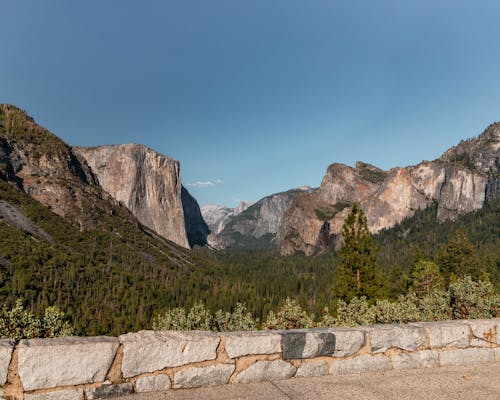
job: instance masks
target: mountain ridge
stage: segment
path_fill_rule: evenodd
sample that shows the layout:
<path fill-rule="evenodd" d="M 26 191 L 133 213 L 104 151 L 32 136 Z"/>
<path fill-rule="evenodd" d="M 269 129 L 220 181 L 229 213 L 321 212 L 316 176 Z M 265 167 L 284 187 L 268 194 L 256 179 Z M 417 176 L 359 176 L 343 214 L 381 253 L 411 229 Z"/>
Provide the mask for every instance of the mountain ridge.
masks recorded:
<path fill-rule="evenodd" d="M 405 167 L 395 167 L 386 172 L 364 163 L 357 163 L 355 168 L 336 163 L 329 166 L 317 193 L 304 196 L 297 196 L 285 215 L 281 230 L 280 253 L 285 254 L 300 252 L 311 255 L 320 253 L 338 240 L 342 225 L 351 204 L 358 203 L 367 216 L 370 232 L 375 233 L 395 225 L 418 210 L 426 208 L 437 202 L 437 222 L 456 219 L 460 215 L 479 209 L 487 202 L 498 198 L 500 194 L 499 177 L 500 123 L 495 123 L 488 126 L 484 132 L 472 139 L 463 141 L 447 150 L 442 156 L 433 161 L 423 161 L 416 165 Z M 370 174 L 362 174 L 361 170 L 369 168 Z"/>

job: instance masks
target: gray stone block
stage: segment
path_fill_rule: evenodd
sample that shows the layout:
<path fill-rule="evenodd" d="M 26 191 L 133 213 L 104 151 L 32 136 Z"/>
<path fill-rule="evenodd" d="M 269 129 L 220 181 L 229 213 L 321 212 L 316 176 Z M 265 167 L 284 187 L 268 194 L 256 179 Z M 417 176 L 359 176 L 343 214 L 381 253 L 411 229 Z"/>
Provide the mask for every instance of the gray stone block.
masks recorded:
<path fill-rule="evenodd" d="M 245 383 L 267 381 L 287 379 L 293 377 L 296 371 L 296 367 L 285 361 L 279 359 L 272 361 L 258 361 L 243 371 L 239 373 L 235 380 L 236 383 Z"/>
<path fill-rule="evenodd" d="M 149 376 L 144 376 L 137 379 L 135 383 L 135 388 L 137 393 L 148 392 L 152 392 L 163 391 L 168 390 L 171 386 L 171 382 L 169 376 L 165 374 Z"/>
<path fill-rule="evenodd" d="M 331 328 L 327 329 L 327 331 L 334 334 L 335 338 L 335 349 L 332 357 L 344 357 L 356 354 L 365 344 L 366 336 L 365 330 L 357 328 Z"/>
<path fill-rule="evenodd" d="M 108 398 L 128 395 L 134 392 L 132 383 L 121 383 L 123 384 L 107 385 L 103 385 L 99 387 L 87 389 L 85 391 L 86 399 L 88 400 L 103 399 Z"/>
<path fill-rule="evenodd" d="M 267 331 L 259 332 L 254 331 L 250 332 L 224 332 L 219 335 L 226 338 L 225 345 L 226 352 L 229 358 L 235 358 L 247 355 L 272 354 L 281 352 L 281 335 L 278 333 Z"/>
<path fill-rule="evenodd" d="M 328 375 L 329 371 L 329 365 L 327 361 L 321 360 L 322 361 L 307 362 L 303 362 L 296 372 L 295 377 L 304 377 L 321 376 Z"/>
<path fill-rule="evenodd" d="M 14 341 L 7 339 L 2 339 L 0 342 L 0 385 L 4 385 L 6 383 L 7 379 L 8 370 L 10 363 L 14 346 Z"/>
<path fill-rule="evenodd" d="M 235 369 L 235 364 L 218 364 L 220 365 L 215 365 L 203 367 L 196 367 L 184 369 L 179 371 L 174 374 L 174 388 L 190 388 L 208 386 L 214 386 L 226 384 L 231 376 Z"/>
<path fill-rule="evenodd" d="M 392 364 L 390 358 L 386 356 L 382 355 L 373 356 L 369 355 L 363 355 L 350 359 L 335 361 L 332 368 L 334 374 L 350 374 L 355 373 L 370 372 L 383 371 L 392 369 Z"/>
<path fill-rule="evenodd" d="M 410 325 L 413 325 L 423 327 L 428 329 L 429 333 L 429 343 L 431 348 L 440 348 L 453 347 L 464 348 L 469 345 L 470 326 L 466 323 L 461 321 L 446 321 L 442 322 L 415 323 Z"/>
<path fill-rule="evenodd" d="M 373 325 L 367 328 L 369 330 L 371 347 L 371 351 L 374 353 L 382 353 L 391 348 L 396 348 L 411 351 L 415 350 L 425 342 L 426 336 L 425 329 L 421 327 L 409 325 Z"/>
<path fill-rule="evenodd" d="M 282 332 L 282 341 L 283 359 L 293 359 L 310 358 L 324 356 L 332 356 L 335 350 L 336 338 L 334 334 L 323 330 L 291 330 Z"/>
<path fill-rule="evenodd" d="M 439 352 L 440 366 L 452 366 L 469 365 L 492 362 L 495 361 L 495 354 L 494 349 L 480 348 L 469 348 L 467 349 L 463 349 L 444 351 L 440 353 Z"/>
<path fill-rule="evenodd" d="M 42 393 L 32 393 L 34 394 L 27 393 L 23 396 L 25 400 L 83 400 L 84 398 L 83 389 L 66 389 L 64 390 L 60 390 L 52 392 Z"/>
<path fill-rule="evenodd" d="M 62 338 L 22 340 L 19 345 L 18 362 L 19 375 L 24 388 L 27 391 L 39 389 L 99 382 L 104 381 L 107 373 L 114 359 L 118 345 L 118 338 L 106 337 L 65 337 Z"/>
<path fill-rule="evenodd" d="M 438 353 L 435 351 L 428 350 L 425 350 L 412 353 L 402 353 L 391 356 L 392 364 L 394 369 L 411 369 L 424 368 L 435 367 L 439 366 Z"/>
<path fill-rule="evenodd" d="M 192 331 L 188 332 L 168 331 L 142 331 L 137 333 L 131 333 L 118 337 L 123 346 L 123 350 L 122 371 L 125 378 L 132 377 L 140 374 L 158 371 L 168 367 L 175 367 L 197 362 L 216 359 L 216 350 L 221 338 L 211 332 Z"/>
<path fill-rule="evenodd" d="M 472 338 L 470 344 L 475 347 L 483 347 L 498 344 L 500 344 L 500 319 L 491 319 L 487 320 L 469 320 L 465 322 L 470 326 L 472 334 Z"/>

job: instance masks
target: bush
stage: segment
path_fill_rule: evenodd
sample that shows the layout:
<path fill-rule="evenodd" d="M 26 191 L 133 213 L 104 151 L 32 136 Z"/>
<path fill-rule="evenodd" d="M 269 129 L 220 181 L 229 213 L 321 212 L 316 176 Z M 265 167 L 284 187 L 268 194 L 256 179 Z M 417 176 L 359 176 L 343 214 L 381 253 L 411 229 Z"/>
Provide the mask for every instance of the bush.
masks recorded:
<path fill-rule="evenodd" d="M 457 280 L 449 286 L 450 301 L 452 309 L 453 317 L 457 319 L 465 319 L 470 318 L 474 319 L 483 318 L 490 318 L 499 314 L 500 308 L 499 296 L 495 296 L 493 286 L 490 282 L 482 281 L 473 281 L 470 275 Z"/>
<path fill-rule="evenodd" d="M 221 331 L 249 331 L 257 329 L 257 320 L 253 318 L 252 314 L 248 312 L 245 304 L 238 302 L 232 312 L 223 312 L 222 310 L 218 310 L 215 314 L 214 321 L 216 330 Z"/>
<path fill-rule="evenodd" d="M 263 329 L 290 329 L 311 328 L 315 326 L 313 315 L 308 315 L 295 300 L 293 300 L 287 297 L 285 301 L 276 314 L 272 311 L 269 312 L 266 321 L 263 325 Z"/>
<path fill-rule="evenodd" d="M 399 297 L 397 301 L 378 300 L 371 306 L 366 297 L 355 297 L 348 303 L 342 300 L 338 301 L 335 317 L 331 315 L 326 307 L 319 322 L 315 322 L 314 315 L 308 313 L 294 300 L 287 297 L 277 312 L 270 311 L 262 327 L 264 329 L 294 329 L 319 327 L 367 325 L 377 323 L 405 323 L 421 321 L 433 321 L 472 318 L 490 318 L 500 315 L 500 296 L 495 295 L 493 286 L 487 281 L 474 281 L 469 276 L 459 279 L 450 285 L 448 292 L 436 288 L 424 296 L 427 290 L 417 293 L 413 291 Z M 232 312 L 217 311 L 213 316 L 203 303 L 198 302 L 187 312 L 182 308 L 176 308 L 156 316 L 152 328 L 162 330 L 192 330 L 196 329 L 221 331 L 252 330 L 257 329 L 258 322 L 242 303 L 237 303 Z M 20 315 L 16 318 L 21 321 L 28 319 L 27 325 L 37 327 L 29 322 L 29 316 Z"/>
<path fill-rule="evenodd" d="M 203 302 L 196 302 L 188 312 L 183 308 L 176 308 L 168 310 L 163 314 L 158 314 L 153 321 L 153 329 L 158 330 L 211 330 L 213 317 L 210 311 L 207 310 Z"/>
<path fill-rule="evenodd" d="M 13 308 L 9 309 L 4 305 L 0 312 L 0 337 L 18 340 L 28 338 L 42 338 L 64 336 L 69 336 L 73 334 L 73 328 L 67 320 L 65 314 L 56 307 L 50 307 L 46 308 L 42 319 L 37 318 L 29 311 L 24 309 L 22 299 L 18 299 Z"/>
<path fill-rule="evenodd" d="M 376 321 L 374 308 L 369 305 L 365 296 L 359 297 L 354 297 L 348 304 L 342 300 L 339 300 L 337 307 L 337 316 L 333 321 L 335 325 L 346 326 L 365 325 L 374 323 Z"/>
<path fill-rule="evenodd" d="M 452 319 L 452 314 L 450 304 L 450 298 L 449 293 L 442 290 L 438 290 L 431 293 L 418 301 L 421 315 L 421 321 L 432 321 L 447 320 Z"/>
<path fill-rule="evenodd" d="M 158 330 L 202 330 L 225 331 L 253 330 L 257 329 L 257 322 L 247 310 L 245 304 L 238 302 L 232 312 L 225 312 L 219 309 L 214 315 L 208 310 L 203 302 L 196 302 L 188 312 L 183 308 L 174 308 L 156 316 L 153 322 L 153 329 Z"/>

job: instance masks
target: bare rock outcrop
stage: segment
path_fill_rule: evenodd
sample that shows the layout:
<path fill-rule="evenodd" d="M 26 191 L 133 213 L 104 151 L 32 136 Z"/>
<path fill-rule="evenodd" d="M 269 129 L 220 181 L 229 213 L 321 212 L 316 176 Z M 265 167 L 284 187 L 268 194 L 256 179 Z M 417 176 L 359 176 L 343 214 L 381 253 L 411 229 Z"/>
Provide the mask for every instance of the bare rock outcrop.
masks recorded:
<path fill-rule="evenodd" d="M 437 204 L 437 222 L 456 219 L 460 215 L 476 210 L 500 195 L 499 161 L 500 151 L 500 123 L 490 125 L 478 138 L 461 142 L 444 153 L 442 157 L 432 162 L 424 161 L 417 165 L 403 168 L 394 168 L 386 172 L 368 164 L 358 162 L 355 169 L 341 164 L 333 164 L 329 167 L 318 192 L 304 194 L 296 197 L 285 215 L 280 234 L 280 253 L 285 254 L 303 252 L 308 255 L 319 254 L 335 241 L 341 231 L 342 225 L 351 205 L 358 203 L 367 215 L 369 229 L 373 233 L 392 227 L 421 209 Z"/>
<path fill-rule="evenodd" d="M 280 231 L 285 212 L 290 206 L 297 193 L 306 193 L 312 189 L 301 188 L 278 193 L 266 197 L 246 208 L 242 212 L 233 213 L 225 223 L 223 229 L 217 234 L 210 235 L 209 240 L 209 244 L 218 249 L 231 248 L 262 249 L 274 247 L 278 244 Z"/>
<path fill-rule="evenodd" d="M 86 162 L 75 153 L 73 149 L 56 136 L 38 124 L 23 111 L 13 105 L 0 104 L 0 178 L 11 183 L 60 216 L 74 222 L 82 228 L 88 228 L 96 225 L 96 216 L 109 212 L 107 199 L 111 199 L 98 185 L 95 177 Z"/>
<path fill-rule="evenodd" d="M 182 189 L 179 162 L 163 155 L 145 146 L 136 144 L 121 144 L 123 145 L 102 146 L 87 148 L 79 147 L 74 149 L 90 166 L 100 184 L 112 197 L 121 202 L 134 214 L 141 223 L 155 231 L 162 236 L 188 249 L 189 245 L 185 223 L 185 218 L 182 200 Z"/>

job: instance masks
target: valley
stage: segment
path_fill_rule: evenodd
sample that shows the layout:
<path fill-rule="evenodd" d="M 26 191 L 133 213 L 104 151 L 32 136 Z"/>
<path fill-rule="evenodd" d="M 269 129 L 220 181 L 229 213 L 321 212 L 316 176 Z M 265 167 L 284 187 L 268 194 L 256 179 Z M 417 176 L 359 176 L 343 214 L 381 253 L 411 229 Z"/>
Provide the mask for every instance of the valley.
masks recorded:
<path fill-rule="evenodd" d="M 79 335 L 116 334 L 148 328 L 159 311 L 177 306 L 188 307 L 202 300 L 210 310 L 229 310 L 238 302 L 246 303 L 249 311 L 261 321 L 287 297 L 295 298 L 307 311 L 320 315 L 324 306 L 335 310 L 334 272 L 339 260 L 337 251 L 342 242 L 340 231 L 352 204 L 357 203 L 366 214 L 369 228 L 379 248 L 377 259 L 385 281 L 384 298 L 394 299 L 408 291 L 410 270 L 418 257 L 434 260 L 458 230 L 464 232 L 474 252 L 496 289 L 500 290 L 499 141 L 500 125 L 493 124 L 477 137 L 454 146 L 438 159 L 413 166 L 386 171 L 359 161 L 354 168 L 340 164 L 331 164 L 319 188 L 304 187 L 270 195 L 252 204 L 245 203 L 236 209 L 219 206 L 201 207 L 182 184 L 179 162 L 141 145 L 120 145 L 89 148 L 73 148 L 39 125 L 25 112 L 12 105 L 0 105 L 0 301 L 10 306 L 20 297 L 32 312 L 39 315 L 49 305 L 56 305 L 66 312 Z"/>

